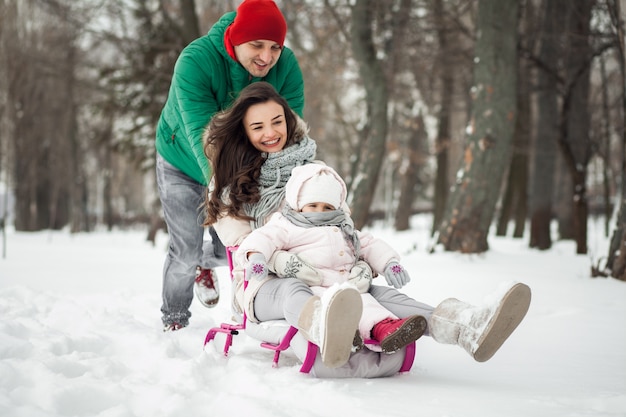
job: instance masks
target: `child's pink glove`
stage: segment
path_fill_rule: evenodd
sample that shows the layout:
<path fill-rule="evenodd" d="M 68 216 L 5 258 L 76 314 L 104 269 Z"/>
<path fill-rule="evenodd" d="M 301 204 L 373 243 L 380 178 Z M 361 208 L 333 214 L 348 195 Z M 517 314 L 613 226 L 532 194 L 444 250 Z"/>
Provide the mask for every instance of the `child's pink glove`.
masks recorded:
<path fill-rule="evenodd" d="M 269 272 L 265 256 L 261 253 L 256 252 L 249 255 L 247 264 L 245 270 L 245 280 L 249 280 L 253 279 L 262 280 L 267 277 Z"/>
<path fill-rule="evenodd" d="M 396 261 L 392 261 L 387 264 L 384 270 L 384 275 L 388 284 L 398 289 L 403 287 L 405 285 L 410 281 L 410 277 L 406 270 Z"/>

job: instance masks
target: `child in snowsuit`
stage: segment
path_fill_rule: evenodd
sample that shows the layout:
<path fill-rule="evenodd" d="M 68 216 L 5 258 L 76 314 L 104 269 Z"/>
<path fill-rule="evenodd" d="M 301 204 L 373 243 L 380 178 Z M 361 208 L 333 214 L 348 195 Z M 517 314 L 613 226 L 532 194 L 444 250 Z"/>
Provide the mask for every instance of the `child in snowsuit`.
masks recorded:
<path fill-rule="evenodd" d="M 236 255 L 240 264 L 245 265 L 246 279 L 264 279 L 269 272 L 267 260 L 280 250 L 297 253 L 299 259 L 306 259 L 310 266 L 319 272 L 317 282 L 307 282 L 317 296 L 321 296 L 329 287 L 352 284 L 360 291 L 363 308 L 358 330 L 361 339 L 372 349 L 380 349 L 384 352 L 394 352 L 417 340 L 425 331 L 427 324 L 425 317 L 415 315 L 400 319 L 382 306 L 367 292 L 372 276 L 370 269 L 385 276 L 390 284 L 400 287 L 411 280 L 408 274 L 398 262 L 399 256 L 389 245 L 367 233 L 355 230 L 346 205 L 346 185 L 340 176 L 329 166 L 314 163 L 295 167 L 285 187 L 285 205 L 282 212 L 275 213 L 265 225 L 253 231 L 240 245 Z M 375 342 L 368 345 L 367 340 Z"/>

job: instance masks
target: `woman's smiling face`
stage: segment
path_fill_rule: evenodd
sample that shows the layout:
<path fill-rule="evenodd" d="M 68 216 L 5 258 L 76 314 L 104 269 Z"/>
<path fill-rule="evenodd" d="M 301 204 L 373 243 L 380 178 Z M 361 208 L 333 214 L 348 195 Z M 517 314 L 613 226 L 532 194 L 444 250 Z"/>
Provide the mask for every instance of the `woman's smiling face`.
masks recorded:
<path fill-rule="evenodd" d="M 252 145 L 261 152 L 272 153 L 281 151 L 285 146 L 287 139 L 287 126 L 283 107 L 279 104 L 273 101 L 255 104 L 249 107 L 243 120 L 246 133 Z"/>

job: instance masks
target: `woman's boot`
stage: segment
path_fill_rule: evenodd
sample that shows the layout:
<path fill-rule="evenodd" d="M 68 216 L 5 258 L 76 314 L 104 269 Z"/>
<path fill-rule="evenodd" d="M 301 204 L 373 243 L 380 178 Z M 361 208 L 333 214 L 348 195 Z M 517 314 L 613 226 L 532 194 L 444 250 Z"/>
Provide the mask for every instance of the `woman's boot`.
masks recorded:
<path fill-rule="evenodd" d="M 480 307 L 471 305 L 453 298 L 444 300 L 434 310 L 428 325 L 430 335 L 438 342 L 448 344 L 455 344 L 464 348 L 476 361 L 481 362 L 489 360 L 509 337 L 526 315 L 531 299 L 531 292 L 528 286 L 517 282 L 502 296 L 497 304 Z"/>
<path fill-rule="evenodd" d="M 300 313 L 298 321 L 298 328 L 307 340 L 318 345 L 323 364 L 330 368 L 336 368 L 346 364 L 351 354 L 354 336 L 362 313 L 362 304 L 361 297 L 358 291 L 352 287 L 344 287 L 335 290 L 331 288 L 321 297 L 314 296 L 309 299 Z"/>

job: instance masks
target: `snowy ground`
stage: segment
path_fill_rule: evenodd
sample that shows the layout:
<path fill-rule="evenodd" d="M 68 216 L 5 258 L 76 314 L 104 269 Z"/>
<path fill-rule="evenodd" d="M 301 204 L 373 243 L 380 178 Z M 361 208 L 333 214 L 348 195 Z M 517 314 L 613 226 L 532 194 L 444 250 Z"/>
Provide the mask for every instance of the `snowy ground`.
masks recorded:
<path fill-rule="evenodd" d="M 74 416 L 105 417 L 142 416 L 214 416 L 438 416 L 444 417 L 626 416 L 626 283 L 612 279 L 590 278 L 590 256 L 576 256 L 573 242 L 559 242 L 547 253 L 527 249 L 527 241 L 490 237 L 491 251 L 481 256 L 469 256 L 446 252 L 426 253 L 428 223 L 426 218 L 415 218 L 412 231 L 399 233 L 381 227 L 370 231 L 391 243 L 404 256 L 403 263 L 411 272 L 412 281 L 403 291 L 423 302 L 434 304 L 449 296 L 477 303 L 503 282 L 523 281 L 533 289 L 533 300 L 526 319 L 493 359 L 483 364 L 476 363 L 458 347 L 440 345 L 426 336 L 418 341 L 416 361 L 410 373 L 382 379 L 316 379 L 298 372 L 299 364 L 287 353 L 278 369 L 271 368 L 271 355 L 246 336 L 237 336 L 229 358 L 223 357 L 211 344 L 203 351 L 203 342 L 207 329 L 229 319 L 227 269 L 219 268 L 223 301 L 213 310 L 205 309 L 194 301 L 190 327 L 178 332 L 162 333 L 160 319 L 161 269 L 168 237 L 160 235 L 154 247 L 145 241 L 146 233 L 141 231 L 70 235 L 66 232 L 8 233 L 5 259 L 0 258 L 0 417 Z M 590 237 L 589 246 L 596 257 L 606 254 L 606 238 Z"/>

